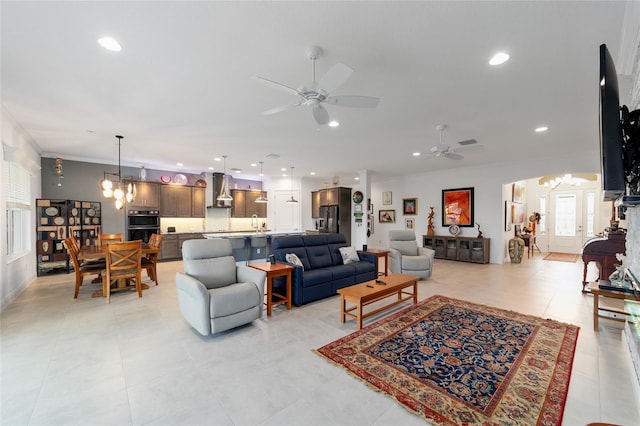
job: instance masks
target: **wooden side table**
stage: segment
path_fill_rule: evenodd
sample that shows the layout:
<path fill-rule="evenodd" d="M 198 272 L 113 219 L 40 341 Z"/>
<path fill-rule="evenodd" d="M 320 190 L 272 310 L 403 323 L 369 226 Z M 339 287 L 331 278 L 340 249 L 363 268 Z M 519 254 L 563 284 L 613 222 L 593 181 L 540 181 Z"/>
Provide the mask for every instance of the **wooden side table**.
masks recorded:
<path fill-rule="evenodd" d="M 626 311 L 617 309 L 601 307 L 599 305 L 599 296 L 617 299 L 638 300 L 633 294 L 620 291 L 600 289 L 598 281 L 595 283 L 589 283 L 589 289 L 594 298 L 593 309 L 593 319 L 594 331 L 598 331 L 599 327 L 599 318 L 604 318 L 616 321 L 624 322 L 625 318 L 613 318 L 604 315 L 600 315 L 599 311 L 604 311 L 622 315 L 629 315 Z M 604 279 L 599 281 L 607 283 Z"/>
<path fill-rule="evenodd" d="M 292 292 L 291 288 L 292 282 L 292 276 L 293 266 L 279 263 L 272 264 L 268 262 L 251 264 L 248 266 L 266 272 L 267 298 L 267 316 L 271 316 L 272 312 L 272 307 L 275 306 L 286 303 L 287 307 L 287 311 L 291 309 L 292 299 Z M 281 295 L 273 292 L 273 278 L 282 276 L 286 276 L 286 296 Z M 274 297 L 279 300 L 273 301 Z"/>
<path fill-rule="evenodd" d="M 363 253 L 372 254 L 376 256 L 378 261 L 378 264 L 376 268 L 377 274 L 377 276 L 388 276 L 388 257 L 389 251 L 387 250 L 372 249 L 368 249 L 365 251 L 358 251 L 359 253 Z M 384 258 L 385 262 L 385 264 L 384 273 L 380 272 L 378 272 L 379 270 L 379 263 L 381 258 Z"/>

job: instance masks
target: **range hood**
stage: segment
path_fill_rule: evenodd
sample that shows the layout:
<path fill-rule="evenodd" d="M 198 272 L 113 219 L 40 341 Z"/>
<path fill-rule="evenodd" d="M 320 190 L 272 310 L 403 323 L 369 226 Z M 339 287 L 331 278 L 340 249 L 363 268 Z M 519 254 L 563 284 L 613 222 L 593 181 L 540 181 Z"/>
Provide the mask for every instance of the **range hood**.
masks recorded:
<path fill-rule="evenodd" d="M 211 186 L 213 194 L 212 205 L 207 206 L 207 208 L 231 208 L 231 201 L 221 201 L 217 200 L 218 196 L 224 191 L 225 179 L 224 173 L 213 173 L 212 180 L 213 182 Z M 229 190 L 227 187 L 227 191 Z"/>

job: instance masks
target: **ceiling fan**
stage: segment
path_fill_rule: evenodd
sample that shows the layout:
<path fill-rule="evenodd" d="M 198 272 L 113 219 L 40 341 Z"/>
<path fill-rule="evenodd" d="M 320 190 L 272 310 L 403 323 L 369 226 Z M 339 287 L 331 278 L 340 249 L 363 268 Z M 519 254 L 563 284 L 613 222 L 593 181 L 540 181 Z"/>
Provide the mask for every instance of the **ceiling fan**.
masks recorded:
<path fill-rule="evenodd" d="M 453 160 L 460 160 L 465 157 L 457 152 L 465 151 L 482 150 L 483 145 L 477 145 L 477 141 L 473 139 L 458 142 L 459 147 L 452 147 L 442 142 L 442 137 L 443 133 L 447 126 L 442 124 L 436 126 L 436 128 L 440 134 L 440 138 L 439 143 L 430 149 L 430 153 L 432 157 L 439 158 L 441 157 Z"/>
<path fill-rule="evenodd" d="M 330 119 L 327 111 L 322 104 L 326 104 L 359 108 L 373 108 L 377 106 L 380 98 L 365 96 L 331 96 L 329 95 L 345 82 L 353 72 L 352 68 L 345 64 L 339 62 L 330 69 L 316 83 L 315 72 L 315 61 L 322 53 L 322 49 L 316 46 L 312 46 L 306 49 L 306 56 L 312 61 L 312 81 L 297 89 L 288 86 L 263 77 L 256 76 L 255 78 L 273 87 L 283 90 L 294 95 L 298 96 L 298 102 L 277 107 L 262 112 L 263 115 L 275 114 L 297 106 L 311 106 L 314 119 L 320 126 L 329 123 Z"/>

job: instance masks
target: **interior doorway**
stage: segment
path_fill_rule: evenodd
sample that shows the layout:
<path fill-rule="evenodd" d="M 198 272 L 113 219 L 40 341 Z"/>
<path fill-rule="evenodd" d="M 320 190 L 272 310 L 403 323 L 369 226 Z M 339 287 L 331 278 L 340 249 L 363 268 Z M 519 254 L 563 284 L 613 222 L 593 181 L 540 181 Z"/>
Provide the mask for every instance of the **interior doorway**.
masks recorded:
<path fill-rule="evenodd" d="M 301 228 L 301 216 L 299 203 L 293 204 L 288 204 L 287 201 L 290 200 L 292 195 L 299 200 L 300 198 L 298 190 L 275 190 L 275 197 L 274 220 L 274 231 L 280 233 L 299 232 Z"/>

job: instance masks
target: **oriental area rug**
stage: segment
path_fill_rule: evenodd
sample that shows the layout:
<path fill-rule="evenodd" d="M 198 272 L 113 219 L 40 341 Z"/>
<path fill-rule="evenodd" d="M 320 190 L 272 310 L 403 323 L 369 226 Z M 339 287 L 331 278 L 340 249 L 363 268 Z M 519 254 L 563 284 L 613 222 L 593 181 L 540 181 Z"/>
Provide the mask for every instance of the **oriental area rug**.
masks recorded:
<path fill-rule="evenodd" d="M 445 425 L 561 425 L 566 399 L 579 327 L 572 325 L 437 295 L 315 350 L 320 355 L 340 366 L 372 387 L 394 398 L 406 408 L 422 416 L 434 424 Z"/>
<path fill-rule="evenodd" d="M 560 253 L 551 252 L 546 255 L 543 259 L 544 260 L 557 261 L 565 262 L 574 263 L 579 259 L 579 255 L 576 254 Z"/>

